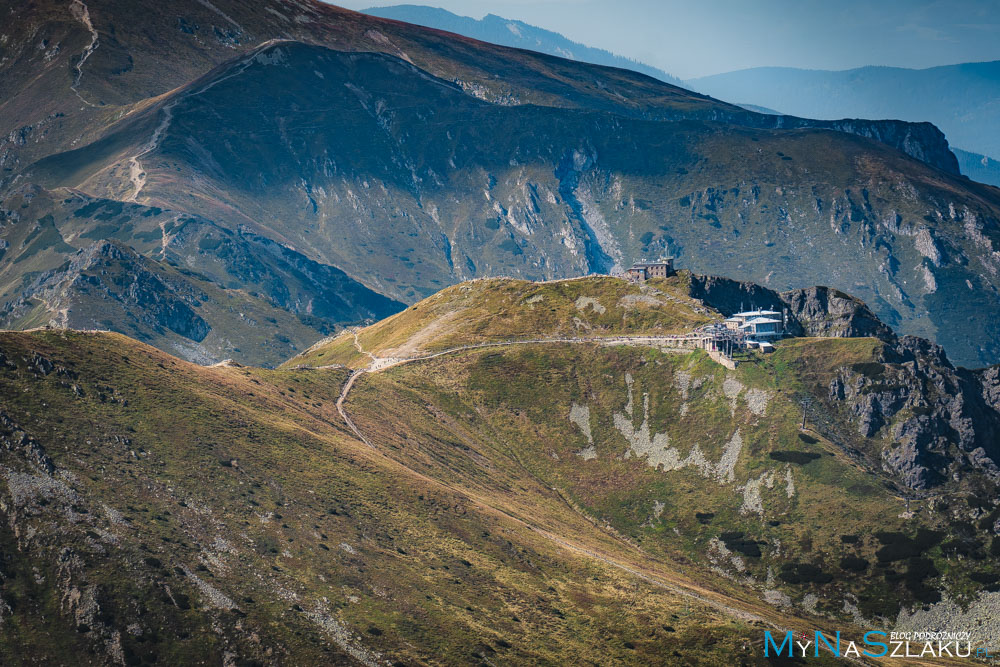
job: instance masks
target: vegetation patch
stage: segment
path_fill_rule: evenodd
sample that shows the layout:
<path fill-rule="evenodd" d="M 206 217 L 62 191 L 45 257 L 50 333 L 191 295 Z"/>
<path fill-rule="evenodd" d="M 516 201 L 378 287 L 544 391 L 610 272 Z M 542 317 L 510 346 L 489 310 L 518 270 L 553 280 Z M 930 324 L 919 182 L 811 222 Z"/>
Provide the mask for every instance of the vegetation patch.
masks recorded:
<path fill-rule="evenodd" d="M 763 543 L 752 539 L 748 539 L 743 531 L 722 532 L 720 539 L 730 551 L 734 551 L 746 556 L 756 558 L 760 558 L 762 553 L 759 545 Z"/>
<path fill-rule="evenodd" d="M 788 451 L 773 451 L 769 453 L 769 457 L 774 460 L 787 463 L 793 463 L 799 465 L 805 465 L 821 457 L 821 454 L 812 452 Z"/>
<path fill-rule="evenodd" d="M 823 571 L 821 567 L 812 563 L 787 563 L 782 566 L 779 574 L 779 578 L 789 584 L 826 584 L 832 581 L 833 577 L 830 573 Z"/>
<path fill-rule="evenodd" d="M 915 536 L 910 537 L 900 532 L 878 532 L 875 536 L 884 546 L 876 552 L 876 557 L 880 563 L 890 563 L 920 556 L 927 550 L 939 544 L 944 537 L 944 533 L 924 528 L 919 528 Z"/>
<path fill-rule="evenodd" d="M 855 556 L 845 556 L 840 562 L 841 569 L 852 572 L 857 572 L 859 573 L 867 571 L 870 564 L 868 560 Z"/>

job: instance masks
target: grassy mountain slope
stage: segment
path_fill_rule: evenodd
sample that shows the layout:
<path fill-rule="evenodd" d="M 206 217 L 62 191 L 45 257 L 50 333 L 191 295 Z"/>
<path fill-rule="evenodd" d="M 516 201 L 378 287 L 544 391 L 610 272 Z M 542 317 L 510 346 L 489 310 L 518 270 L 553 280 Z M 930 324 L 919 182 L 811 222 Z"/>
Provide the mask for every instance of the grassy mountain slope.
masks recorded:
<path fill-rule="evenodd" d="M 114 334 L 42 332 L 2 335 L 4 394 L 14 397 L 3 409 L 3 498 L 5 559 L 2 584 L 4 655 L 62 662 L 83 654 L 96 663 L 118 657 L 130 662 L 238 659 L 303 664 L 392 661 L 458 664 L 485 658 L 515 662 L 559 662 L 584 660 L 599 646 L 604 657 L 630 663 L 669 662 L 684 654 L 717 664 L 742 653 L 742 638 L 754 635 L 756 613 L 771 623 L 791 623 L 782 613 L 711 590 L 586 520 L 529 473 L 499 458 L 488 481 L 480 473 L 464 480 L 446 470 L 412 470 L 348 437 L 332 406 L 346 371 L 277 372 L 235 367 L 200 368 Z M 674 592 L 676 585 L 699 593 L 707 602 Z M 722 603 L 744 610 L 741 616 L 719 610 Z"/>
<path fill-rule="evenodd" d="M 637 285 L 618 280 L 596 277 L 541 283 L 510 279 L 484 279 L 466 282 L 447 288 L 393 316 L 357 331 L 347 331 L 331 339 L 322 341 L 286 362 L 285 367 L 339 364 L 360 367 L 370 362 L 369 353 L 381 357 L 406 357 L 423 356 L 466 345 L 541 338 L 556 338 L 640 335 L 652 336 L 688 333 L 697 327 L 719 318 L 718 313 L 688 296 L 688 280 L 684 275 Z"/>
<path fill-rule="evenodd" d="M 902 606 L 937 602 L 941 582 L 949 581 L 948 597 L 962 598 L 981 588 L 972 573 L 989 562 L 965 563 L 953 554 L 947 516 L 933 500 L 904 502 L 890 482 L 869 470 L 864 457 L 831 441 L 812 427 L 800 432 L 797 394 L 822 377 L 826 368 L 874 362 L 877 344 L 869 339 L 805 342 L 787 348 L 760 365 L 745 366 L 730 374 L 701 353 L 682 355 L 632 351 L 519 348 L 505 351 L 474 351 L 458 357 L 423 362 L 362 379 L 347 408 L 360 429 L 399 459 L 423 464 L 420 470 L 446 467 L 465 477 L 505 453 L 600 522 L 605 522 L 647 552 L 679 564 L 680 571 L 695 577 L 707 567 L 734 588 L 786 606 L 850 621 L 854 605 L 865 619 L 893 622 Z M 922 552 L 885 550 L 896 532 L 912 536 L 917 527 L 938 532 Z M 974 509 L 959 502 L 951 508 L 964 516 Z M 844 415 L 833 412 L 828 420 L 836 422 Z"/>
<path fill-rule="evenodd" d="M 233 0 L 205 3 L 189 0 L 169 5 L 108 0 L 98 3 L 5 3 L 0 9 L 10 19 L 6 45 L 8 56 L 0 65 L 0 84 L 9 94 L 2 107 L 4 144 L 0 145 L 3 167 L 17 171 L 40 157 L 95 139 L 112 120 L 138 112 L 164 93 L 187 84 L 218 65 L 273 39 L 291 39 L 347 51 L 388 53 L 407 60 L 480 96 L 494 101 L 627 110 L 640 114 L 663 106 L 677 110 L 720 110 L 728 105 L 633 72 L 600 67 L 600 80 L 595 80 L 595 67 L 533 52 L 492 45 L 451 34 L 349 11 L 319 1 L 293 2 L 274 0 L 251 5 Z"/>
<path fill-rule="evenodd" d="M 116 334 L 38 331 L 0 334 L 0 388 L 7 397 L 0 415 L 0 496 L 6 557 L 0 569 L 1 651 L 57 662 L 88 653 L 93 662 L 207 659 L 308 664 L 346 661 L 461 664 L 476 660 L 518 663 L 608 661 L 639 664 L 761 662 L 762 629 L 812 627 L 860 635 L 858 623 L 920 630 L 929 613 L 946 613 L 956 625 L 990 618 L 996 602 L 995 484 L 986 461 L 973 466 L 959 449 L 934 451 L 953 472 L 932 488 L 917 492 L 881 460 L 886 432 L 908 417 L 897 413 L 883 431 L 863 435 L 855 403 L 830 388 L 859 373 L 866 396 L 927 360 L 897 368 L 888 343 L 867 338 L 789 339 L 776 353 L 727 371 L 698 351 L 672 352 L 640 347 L 558 344 L 472 349 L 358 376 L 343 406 L 369 443 L 357 440 L 338 414 L 337 399 L 350 372 L 346 367 L 263 369 L 234 366 L 198 367 Z M 708 317 L 669 283 L 643 293 L 606 278 L 534 286 L 512 281 L 480 281 L 448 289 L 439 301 L 455 305 L 454 337 L 489 341 L 506 325 L 541 318 L 552 326 L 575 317 L 609 333 L 635 330 L 620 302 L 628 296 L 678 295 L 660 306 L 662 331 L 682 317 Z M 387 344 L 425 330 L 420 310 L 432 300 L 372 328 Z M 913 397 L 936 401 L 933 382 L 907 388 Z M 518 311 L 516 304 L 541 293 L 546 309 Z M 463 318 L 477 302 L 495 309 L 491 318 Z M 800 429 L 802 397 L 812 397 L 807 429 Z M 650 311 L 642 328 L 658 329 Z M 981 642 L 995 641 L 987 624 Z"/>
<path fill-rule="evenodd" d="M 287 369 L 345 366 L 355 369 L 379 370 L 407 360 L 438 358 L 476 346 L 499 351 L 533 341 L 620 345 L 625 336 L 655 337 L 692 331 L 694 327 L 753 305 L 782 311 L 790 335 L 825 341 L 844 338 L 872 340 L 871 357 L 848 363 L 833 353 L 820 378 L 809 390 L 820 401 L 832 401 L 846 418 L 837 429 L 824 431 L 826 437 L 867 460 L 868 468 L 887 472 L 906 493 L 924 494 L 956 475 L 963 477 L 974 470 L 1000 478 L 1000 470 L 992 463 L 1000 458 L 1000 416 L 995 385 L 996 367 L 976 372 L 954 367 L 942 348 L 917 337 L 899 337 L 855 297 L 822 287 L 778 293 L 756 285 L 685 272 L 638 287 L 620 279 L 587 278 L 539 284 L 513 280 L 474 281 L 449 288 L 380 323 L 324 340 L 284 364 Z M 659 347 L 670 344 L 652 341 L 644 344 Z M 823 358 L 822 346 L 816 351 L 817 361 Z M 808 397 L 800 392 L 795 401 Z"/>
<path fill-rule="evenodd" d="M 294 40 L 350 52 L 377 52 L 398 57 L 455 84 L 473 96 L 499 104 L 526 104 L 607 111 L 642 118 L 675 119 L 689 117 L 727 119 L 742 125 L 772 127 L 834 127 L 868 136 L 876 136 L 896 147 L 946 169 L 957 169 L 942 136 L 933 126 L 859 121 L 839 125 L 789 117 L 776 118 L 750 112 L 629 70 L 577 62 L 531 51 L 489 44 L 450 33 L 346 10 L 315 0 L 270 0 L 252 5 L 233 0 L 204 3 L 191 0 L 168 4 L 105 0 L 91 8 L 84 2 L 17 4 L 1 7 L 15 28 L 6 36 L 10 55 L 0 65 L 0 84 L 12 93 L 3 106 L 4 120 L 0 135 L 13 131 L 1 146 L 4 166 L 15 171 L 36 159 L 95 139 L 109 122 L 144 109 L 159 96 L 188 83 L 236 55 L 249 52 L 272 40 Z"/>

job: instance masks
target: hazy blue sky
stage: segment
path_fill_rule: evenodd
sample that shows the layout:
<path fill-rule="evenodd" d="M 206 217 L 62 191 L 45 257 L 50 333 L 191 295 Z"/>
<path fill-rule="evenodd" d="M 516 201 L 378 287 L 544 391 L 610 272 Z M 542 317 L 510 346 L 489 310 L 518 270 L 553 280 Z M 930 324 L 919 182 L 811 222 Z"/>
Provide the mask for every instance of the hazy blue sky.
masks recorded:
<path fill-rule="evenodd" d="M 684 79 L 750 67 L 771 65 L 826 69 L 845 69 L 872 64 L 922 68 L 943 64 L 1000 59 L 1000 0 L 666 0 L 411 0 L 406 4 L 423 4 L 478 18 L 490 12 L 557 31 L 576 41 L 642 60 Z M 353 9 L 400 4 L 391 0 L 345 0 L 333 3 Z"/>

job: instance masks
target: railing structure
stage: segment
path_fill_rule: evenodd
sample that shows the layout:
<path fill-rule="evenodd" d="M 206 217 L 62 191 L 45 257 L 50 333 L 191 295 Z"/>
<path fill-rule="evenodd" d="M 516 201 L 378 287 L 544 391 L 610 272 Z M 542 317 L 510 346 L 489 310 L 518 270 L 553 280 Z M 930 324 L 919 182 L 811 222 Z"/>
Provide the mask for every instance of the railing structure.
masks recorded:
<path fill-rule="evenodd" d="M 707 325 L 687 334 L 648 336 L 624 336 L 581 338 L 573 339 L 577 341 L 589 340 L 602 344 L 652 344 L 662 347 L 705 349 L 715 361 L 731 369 L 736 367 L 737 363 L 734 357 L 734 353 L 748 348 L 750 339 L 744 331 L 728 329 L 720 324 Z"/>

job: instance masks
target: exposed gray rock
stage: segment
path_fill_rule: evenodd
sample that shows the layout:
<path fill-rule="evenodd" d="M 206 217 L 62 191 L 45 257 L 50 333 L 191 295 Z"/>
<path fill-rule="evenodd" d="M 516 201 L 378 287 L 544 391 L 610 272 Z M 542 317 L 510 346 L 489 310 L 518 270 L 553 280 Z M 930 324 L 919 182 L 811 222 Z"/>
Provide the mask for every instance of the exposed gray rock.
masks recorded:
<path fill-rule="evenodd" d="M 79 293 L 85 293 L 108 302 L 117 304 L 153 329 L 166 329 L 198 343 L 206 337 L 210 329 L 209 324 L 194 311 L 207 296 L 188 282 L 168 279 L 164 273 L 155 270 L 151 262 L 126 245 L 108 240 L 93 243 L 60 268 L 42 274 L 29 285 L 21 299 L 9 305 L 0 316 L 0 320 L 13 320 L 23 311 L 31 307 L 31 299 L 38 299 L 68 311 L 73 297 Z"/>
<path fill-rule="evenodd" d="M 780 295 L 790 314 L 798 323 L 806 335 L 833 337 L 873 337 L 888 341 L 896 339 L 894 333 L 860 300 L 838 290 L 822 286 L 787 291 Z"/>
<path fill-rule="evenodd" d="M 952 468 L 966 464 L 991 477 L 997 473 L 996 461 L 1000 458 L 1000 412 L 993 402 L 996 391 L 995 369 L 973 372 L 954 368 L 941 347 L 922 339 L 906 336 L 882 348 L 882 361 L 857 364 L 842 368 L 828 388 L 828 400 L 845 403 L 853 415 L 860 436 L 867 438 L 882 436 L 888 442 L 882 454 L 882 467 L 911 489 L 924 489 L 938 484 L 946 478 Z"/>
<path fill-rule="evenodd" d="M 0 410 L 0 446 L 9 451 L 20 453 L 24 458 L 33 463 L 50 475 L 55 471 L 55 466 L 47 454 L 45 448 L 25 431 L 4 412 Z"/>
<path fill-rule="evenodd" d="M 691 275 L 690 295 L 728 316 L 741 310 L 753 308 L 764 308 L 786 313 L 788 334 L 833 337 L 847 337 L 870 336 L 892 343 L 897 339 L 892 330 L 877 317 L 864 302 L 841 291 L 823 286 L 792 290 L 780 293 L 753 283 L 712 276 Z"/>
<path fill-rule="evenodd" d="M 841 291 L 821 286 L 778 293 L 755 284 L 716 277 L 692 275 L 690 294 L 727 315 L 753 306 L 785 311 L 789 334 L 831 337 L 874 337 L 884 342 L 879 360 L 846 367 L 830 382 L 826 398 L 833 403 L 846 403 L 861 438 L 885 438 L 887 445 L 878 464 L 910 489 L 925 489 L 941 482 L 955 466 L 967 465 L 992 477 L 1000 459 L 1000 366 L 972 372 L 954 367 L 940 345 L 912 336 L 899 337 L 861 301 Z"/>

